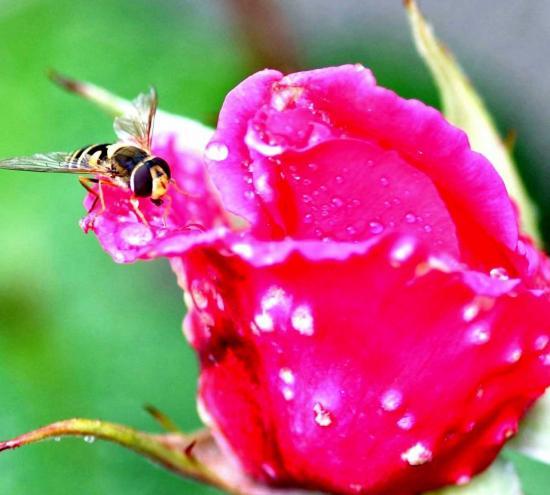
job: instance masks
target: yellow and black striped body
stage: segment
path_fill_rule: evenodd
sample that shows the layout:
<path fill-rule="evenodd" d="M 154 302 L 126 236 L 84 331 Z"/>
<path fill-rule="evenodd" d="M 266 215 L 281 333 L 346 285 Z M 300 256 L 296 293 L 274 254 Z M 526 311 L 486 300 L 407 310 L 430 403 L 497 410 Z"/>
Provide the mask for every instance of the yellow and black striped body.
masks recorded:
<path fill-rule="evenodd" d="M 102 173 L 119 183 L 131 189 L 135 196 L 142 197 L 150 197 L 153 202 L 160 203 L 162 197 L 166 194 L 171 175 L 169 166 L 163 159 L 154 156 L 139 147 L 116 143 L 114 144 L 96 144 L 81 148 L 70 155 L 67 159 L 69 166 L 80 167 L 85 166 L 97 169 L 101 169 Z"/>

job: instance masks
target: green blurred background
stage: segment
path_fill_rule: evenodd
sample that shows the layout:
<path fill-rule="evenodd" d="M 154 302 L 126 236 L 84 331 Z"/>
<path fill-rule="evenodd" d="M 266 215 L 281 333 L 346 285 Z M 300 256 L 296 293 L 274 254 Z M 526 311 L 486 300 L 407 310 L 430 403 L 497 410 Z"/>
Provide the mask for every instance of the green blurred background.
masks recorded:
<path fill-rule="evenodd" d="M 350 2 L 347 17 L 344 8 L 322 12 L 331 2 L 279 2 L 280 11 L 264 0 L 147 1 L 0 0 L 0 156 L 17 156 L 41 151 L 72 150 L 87 143 L 112 141 L 111 120 L 90 105 L 55 88 L 44 75 L 49 67 L 103 86 L 129 98 L 155 83 L 164 109 L 213 124 L 225 93 L 249 73 L 266 65 L 289 69 L 359 61 L 373 68 L 380 82 L 407 97 L 416 97 L 435 105 L 438 97 L 426 71 L 414 53 L 399 0 L 389 10 L 379 2 Z M 84 193 L 74 177 L 0 172 L 0 438 L 6 438 L 62 418 L 78 416 L 107 419 L 146 429 L 157 428 L 141 408 L 150 402 L 170 414 L 184 429 L 199 426 L 195 408 L 196 363 L 180 332 L 184 310 L 181 294 L 165 261 L 119 266 L 103 253 L 93 236 L 84 236 L 78 227 Z M 90 445 L 78 439 L 63 439 L 60 443 L 49 442 L 0 455 L 0 493 L 33 495 L 58 493 L 99 494 L 136 494 L 217 493 L 159 470 L 131 453 L 101 442 Z M 537 177 L 544 173 L 542 156 L 532 145 L 528 117 L 519 114 L 519 146 L 522 169 L 542 205 L 548 192 Z M 474 79 L 489 96 L 504 129 L 515 125 L 504 104 L 509 96 L 493 91 L 492 81 L 500 81 L 504 73 L 490 72 L 475 57 L 475 52 L 463 49 L 462 65 L 472 63 Z M 544 495 L 550 482 L 549 469 L 518 459 L 528 495 Z M 445 26 L 450 14 L 436 11 Z M 428 16 L 436 2 L 425 2 Z M 327 20 L 325 32 L 319 25 L 320 16 Z M 437 30 L 445 39 L 445 28 Z M 357 25 L 350 30 L 349 19 Z"/>

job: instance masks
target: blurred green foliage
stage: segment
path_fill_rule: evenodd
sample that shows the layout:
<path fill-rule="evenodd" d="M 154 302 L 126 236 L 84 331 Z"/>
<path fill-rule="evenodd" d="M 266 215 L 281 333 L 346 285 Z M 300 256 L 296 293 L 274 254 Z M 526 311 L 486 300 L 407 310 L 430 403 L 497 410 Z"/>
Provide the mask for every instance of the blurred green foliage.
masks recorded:
<path fill-rule="evenodd" d="M 171 415 L 183 428 L 192 429 L 200 425 L 195 410 L 196 362 L 180 332 L 184 310 L 181 294 L 166 263 L 161 261 L 118 267 L 104 254 L 93 237 L 83 235 L 76 222 L 83 214 L 83 191 L 74 177 L 0 172 L 0 438 L 6 438 L 59 419 L 77 416 L 106 419 L 153 431 L 156 427 L 141 408 L 144 402 L 152 403 Z M 252 70 L 251 56 L 222 15 L 215 18 L 200 10 L 201 2 L 106 0 L 83 2 L 64 0 L 0 0 L 0 156 L 7 157 L 43 151 L 72 150 L 88 143 L 112 141 L 111 120 L 84 102 L 57 89 L 44 76 L 49 67 L 105 87 L 130 98 L 151 84 L 157 86 L 163 109 L 212 123 L 227 91 Z M 91 446 L 75 439 L 63 439 L 60 443 L 48 442 L 0 456 L 0 493 L 32 495 L 58 493 L 99 494 L 217 493 L 146 465 L 142 459 L 115 446 L 99 442 Z M 404 94 L 437 103 L 433 85 L 418 59 L 397 60 L 412 49 L 387 42 L 384 50 L 341 45 L 311 49 L 307 66 L 360 61 L 374 68 L 380 82 Z M 528 488 L 528 495 L 542 495 L 550 478 L 540 465 L 521 463 L 524 476 L 538 481 Z"/>

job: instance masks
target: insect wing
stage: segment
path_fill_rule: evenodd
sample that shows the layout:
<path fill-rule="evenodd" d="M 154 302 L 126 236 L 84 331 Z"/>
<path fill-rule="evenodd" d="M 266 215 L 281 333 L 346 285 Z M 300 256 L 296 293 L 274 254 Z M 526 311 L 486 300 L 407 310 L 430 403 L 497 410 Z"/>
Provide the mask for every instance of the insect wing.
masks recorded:
<path fill-rule="evenodd" d="M 127 112 L 121 116 L 116 118 L 114 122 L 114 129 L 120 141 L 130 143 L 150 152 L 153 131 L 154 119 L 158 104 L 157 92 L 153 87 L 146 93 L 141 93 L 133 102 L 132 108 Z"/>
<path fill-rule="evenodd" d="M 51 153 L 36 154 L 26 157 L 18 157 L 0 160 L 0 169 L 4 169 L 28 171 L 58 173 L 91 174 L 106 172 L 103 168 L 91 165 L 85 160 L 80 160 L 76 161 L 71 159 L 71 154 L 64 152 L 53 152 Z"/>

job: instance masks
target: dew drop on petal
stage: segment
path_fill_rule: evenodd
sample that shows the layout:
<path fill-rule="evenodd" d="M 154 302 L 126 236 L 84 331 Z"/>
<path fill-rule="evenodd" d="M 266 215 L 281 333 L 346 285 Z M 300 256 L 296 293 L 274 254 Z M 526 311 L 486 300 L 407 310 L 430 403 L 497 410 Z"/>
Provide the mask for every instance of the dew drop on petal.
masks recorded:
<path fill-rule="evenodd" d="M 338 197 L 334 197 L 331 199 L 331 203 L 334 208 L 338 208 L 342 207 L 344 203 L 342 199 Z"/>
<path fill-rule="evenodd" d="M 497 267 L 492 269 L 491 269 L 489 273 L 492 278 L 500 280 L 509 280 L 510 277 L 509 277 L 508 273 L 505 268 L 501 267 Z"/>
<path fill-rule="evenodd" d="M 232 250 L 234 253 L 239 255 L 246 259 L 250 259 L 253 257 L 254 253 L 252 246 L 250 244 L 242 243 L 236 243 L 232 245 Z"/>
<path fill-rule="evenodd" d="M 398 409 L 402 403 L 403 398 L 402 394 L 399 390 L 393 389 L 389 389 L 382 395 L 381 400 L 381 406 L 384 410 L 389 412 L 394 411 Z"/>
<path fill-rule="evenodd" d="M 383 177 L 380 178 L 380 183 L 383 187 L 387 187 L 389 184 L 389 180 L 388 178 L 383 176 Z"/>
<path fill-rule="evenodd" d="M 329 411 L 324 408 L 318 401 L 313 408 L 315 415 L 314 419 L 317 424 L 322 427 L 327 427 L 331 425 L 333 420 L 331 415 Z"/>
<path fill-rule="evenodd" d="M 487 323 L 481 322 L 473 325 L 469 328 L 468 333 L 468 341 L 473 344 L 478 345 L 483 345 L 489 341 L 491 336 L 490 329 Z"/>
<path fill-rule="evenodd" d="M 301 305 L 296 307 L 291 316 L 291 321 L 293 328 L 303 335 L 311 336 L 314 332 L 314 325 L 313 316 L 310 309 L 308 305 Z"/>
<path fill-rule="evenodd" d="M 512 364 L 518 362 L 521 358 L 523 353 L 519 346 L 508 351 L 506 355 L 506 360 L 507 362 Z"/>
<path fill-rule="evenodd" d="M 534 345 L 535 350 L 540 351 L 541 351 L 546 348 L 548 344 L 550 341 L 550 336 L 546 335 L 540 335 L 540 336 L 536 338 Z"/>
<path fill-rule="evenodd" d="M 424 232 L 429 233 L 431 233 L 433 230 L 432 226 L 427 224 L 423 226 L 423 228 Z"/>
<path fill-rule="evenodd" d="M 379 234 L 383 232 L 384 231 L 384 227 L 380 222 L 376 221 L 373 221 L 369 222 L 369 231 L 373 234 Z"/>
<path fill-rule="evenodd" d="M 414 251 L 415 247 L 412 241 L 408 240 L 402 240 L 396 244 L 393 248 L 390 253 L 390 259 L 393 266 L 399 266 L 399 264 L 405 262 L 410 258 Z"/>
<path fill-rule="evenodd" d="M 346 231 L 349 235 L 353 236 L 353 235 L 357 234 L 357 230 L 354 226 L 350 225 L 346 227 Z"/>
<path fill-rule="evenodd" d="M 397 426 L 401 429 L 407 431 L 411 429 L 414 426 L 415 420 L 414 416 L 410 413 L 405 413 L 397 422 Z"/>
<path fill-rule="evenodd" d="M 254 316 L 254 321 L 257 327 L 261 330 L 265 332 L 269 332 L 273 331 L 274 327 L 274 323 L 272 318 L 268 313 L 263 312 L 258 314 Z"/>
<path fill-rule="evenodd" d="M 313 220 L 313 215 L 309 213 L 308 212 L 305 216 L 304 214 L 304 218 L 303 220 L 305 224 L 311 224 Z"/>
<path fill-rule="evenodd" d="M 342 184 L 344 182 L 344 178 L 341 176 L 339 175 L 335 177 L 335 182 L 338 184 Z"/>
<path fill-rule="evenodd" d="M 480 307 L 478 303 L 474 301 L 474 302 L 471 303 L 465 306 L 464 307 L 462 311 L 462 317 L 465 322 L 470 322 L 477 317 L 480 311 Z"/>
<path fill-rule="evenodd" d="M 292 384 L 295 382 L 295 378 L 293 372 L 288 368 L 284 367 L 279 370 L 279 377 L 284 383 L 288 384 Z"/>
<path fill-rule="evenodd" d="M 410 224 L 415 223 L 417 219 L 416 216 L 412 213 L 407 213 L 405 216 L 405 222 Z"/>
<path fill-rule="evenodd" d="M 418 466 L 426 463 L 432 460 L 433 455 L 430 449 L 428 449 L 426 445 L 421 442 L 418 442 L 406 451 L 401 454 L 401 459 L 408 463 L 409 465 L 414 466 Z"/>
<path fill-rule="evenodd" d="M 229 154 L 229 149 L 224 143 L 213 141 L 208 144 L 205 151 L 205 155 L 207 159 L 214 161 L 222 161 L 226 160 Z"/>

